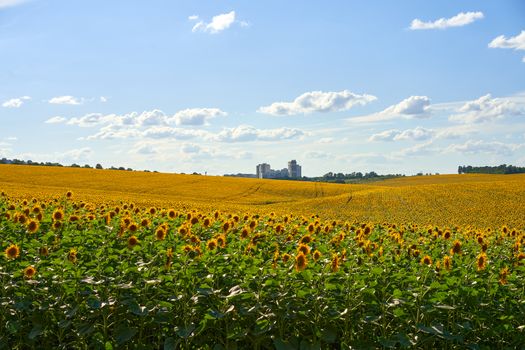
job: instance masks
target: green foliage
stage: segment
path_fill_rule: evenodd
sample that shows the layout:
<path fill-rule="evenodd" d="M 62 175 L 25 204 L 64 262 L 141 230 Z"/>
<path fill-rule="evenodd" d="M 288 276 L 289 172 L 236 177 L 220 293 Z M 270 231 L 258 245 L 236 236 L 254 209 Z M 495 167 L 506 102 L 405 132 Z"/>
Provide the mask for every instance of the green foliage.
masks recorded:
<path fill-rule="evenodd" d="M 209 225 L 202 224 L 205 216 L 198 212 L 178 213 L 172 218 L 161 209 L 153 213 L 124 204 L 112 219 L 106 216 L 113 209 L 78 204 L 66 199 L 46 204 L 38 232 L 30 233 L 25 225 L 18 222 L 19 214 L 38 203 L 16 203 L 15 208 L 5 198 L 0 200 L 0 230 L 3 250 L 15 243 L 20 249 L 20 255 L 11 259 L 5 253 L 0 259 L 0 325 L 0 348 L 189 349 L 258 349 L 391 348 L 519 348 L 525 338 L 525 285 L 522 278 L 525 268 L 517 257 L 525 236 L 521 231 L 475 232 L 452 229 L 448 240 L 440 228 L 335 222 L 323 224 L 318 218 L 282 217 L 220 216 Z M 295 261 L 302 239 L 310 249 L 305 268 L 299 269 Z M 65 214 L 59 228 L 53 228 L 52 214 L 59 207 Z M 484 249 L 488 257 L 487 265 L 478 270 L 480 252 Z M 150 224 L 132 231 L 130 223 L 148 219 Z M 224 237 L 224 244 L 208 250 L 207 242 Z M 166 238 L 157 240 L 156 230 L 165 223 Z M 450 254 L 455 239 L 461 241 L 461 253 Z M 452 256 L 452 266 L 448 271 L 443 264 L 445 254 Z M 30 265 L 36 269 L 35 276 L 28 276 L 25 270 Z M 256 224 L 244 237 L 242 232 L 252 221 Z M 504 267 L 510 268 L 503 283 L 501 272 Z M 130 246 L 129 237 L 137 236 L 138 244 Z M 321 254 L 314 262 L 313 253 L 317 249 Z M 432 259 L 428 265 L 422 261 L 425 255 Z M 285 254 L 291 255 L 287 262 L 282 261 Z M 334 268 L 334 256 L 338 257 L 338 266 Z"/>

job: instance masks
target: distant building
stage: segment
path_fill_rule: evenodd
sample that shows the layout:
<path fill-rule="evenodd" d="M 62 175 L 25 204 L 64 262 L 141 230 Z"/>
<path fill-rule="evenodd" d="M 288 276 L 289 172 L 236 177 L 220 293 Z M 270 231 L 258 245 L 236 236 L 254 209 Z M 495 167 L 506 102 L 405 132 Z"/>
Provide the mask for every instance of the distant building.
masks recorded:
<path fill-rule="evenodd" d="M 272 170 L 269 164 L 265 163 L 261 163 L 263 164 L 258 164 L 256 167 L 256 177 L 259 178 L 269 178 L 269 176 Z"/>
<path fill-rule="evenodd" d="M 302 177 L 301 172 L 301 166 L 297 164 L 297 162 L 296 160 L 292 160 L 288 162 L 288 176 L 291 178 L 300 178 Z"/>
<path fill-rule="evenodd" d="M 284 168 L 280 170 L 275 170 L 271 168 L 270 164 L 266 163 L 258 164 L 256 167 L 256 177 L 259 178 L 277 179 L 296 178 L 302 178 L 301 170 L 301 166 L 297 164 L 297 160 L 291 160 L 288 164 L 288 168 Z"/>

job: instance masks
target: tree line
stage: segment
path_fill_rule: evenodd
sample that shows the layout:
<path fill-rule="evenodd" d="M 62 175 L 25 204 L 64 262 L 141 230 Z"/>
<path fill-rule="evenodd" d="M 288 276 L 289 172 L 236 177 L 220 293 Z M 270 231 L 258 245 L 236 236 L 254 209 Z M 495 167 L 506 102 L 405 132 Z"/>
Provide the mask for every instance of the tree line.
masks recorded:
<path fill-rule="evenodd" d="M 510 174 L 525 173 L 525 167 L 521 167 L 510 165 L 503 164 L 498 166 L 458 166 L 458 174 L 474 173 L 489 174 Z"/>

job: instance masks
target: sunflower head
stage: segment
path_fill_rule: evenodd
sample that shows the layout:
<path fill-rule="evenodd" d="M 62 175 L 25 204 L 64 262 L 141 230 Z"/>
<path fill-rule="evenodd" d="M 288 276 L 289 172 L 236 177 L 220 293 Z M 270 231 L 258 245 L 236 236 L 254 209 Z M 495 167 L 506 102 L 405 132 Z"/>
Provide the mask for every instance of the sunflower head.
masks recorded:
<path fill-rule="evenodd" d="M 432 260 L 430 256 L 429 255 L 425 255 L 421 260 L 421 264 L 427 265 L 430 266 L 432 265 Z"/>
<path fill-rule="evenodd" d="M 319 250 L 315 250 L 313 254 L 313 258 L 315 262 L 316 260 L 316 262 L 320 259 L 322 254 L 321 253 Z"/>
<path fill-rule="evenodd" d="M 138 238 L 134 235 L 133 235 L 128 238 L 128 248 L 132 249 L 132 248 L 136 246 L 139 242 Z"/>
<path fill-rule="evenodd" d="M 305 244 L 300 244 L 298 248 L 298 252 L 302 253 L 302 254 L 306 255 L 310 253 L 310 247 Z"/>
<path fill-rule="evenodd" d="M 476 263 L 478 271 L 484 270 L 486 268 L 487 260 L 487 255 L 483 252 L 477 256 L 477 260 Z"/>
<path fill-rule="evenodd" d="M 217 247 L 218 243 L 216 239 L 211 239 L 207 241 L 207 245 L 206 245 L 208 250 L 213 250 Z"/>
<path fill-rule="evenodd" d="M 9 259 L 16 259 L 20 254 L 20 250 L 18 246 L 14 244 L 12 244 L 6 248 L 5 253 L 6 257 Z"/>
<path fill-rule="evenodd" d="M 295 267 L 296 271 L 301 271 L 305 269 L 307 265 L 307 260 L 306 255 L 301 252 L 296 256 L 295 261 Z"/>
<path fill-rule="evenodd" d="M 158 227 L 155 233 L 155 238 L 158 240 L 164 240 L 166 237 L 166 230 L 162 227 Z"/>
<path fill-rule="evenodd" d="M 336 272 L 339 270 L 339 266 L 340 260 L 339 262 L 339 257 L 338 255 L 334 253 L 332 256 L 331 264 L 331 268 L 332 272 Z"/>
<path fill-rule="evenodd" d="M 39 222 L 36 220 L 30 220 L 27 225 L 27 228 L 28 232 L 32 233 L 36 233 L 38 231 L 39 227 Z"/>
<path fill-rule="evenodd" d="M 36 270 L 34 266 L 29 266 L 24 269 L 24 274 L 25 278 L 30 279 L 31 279 L 35 276 L 36 272 Z"/>

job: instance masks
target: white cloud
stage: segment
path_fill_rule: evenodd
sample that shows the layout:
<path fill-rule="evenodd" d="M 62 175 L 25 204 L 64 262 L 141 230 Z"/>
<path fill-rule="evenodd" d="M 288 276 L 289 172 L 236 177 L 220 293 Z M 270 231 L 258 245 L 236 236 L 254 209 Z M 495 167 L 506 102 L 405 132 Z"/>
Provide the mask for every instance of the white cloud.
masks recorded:
<path fill-rule="evenodd" d="M 291 102 L 275 102 L 268 106 L 259 107 L 258 112 L 277 116 L 284 115 L 304 114 L 318 112 L 324 112 L 345 111 L 357 105 L 364 105 L 378 99 L 374 96 L 366 94 L 361 95 L 353 93 L 347 90 L 337 92 L 327 92 L 317 91 L 307 92 L 301 95 Z"/>
<path fill-rule="evenodd" d="M 218 141 L 227 142 L 265 141 L 273 141 L 293 139 L 305 135 L 305 133 L 301 130 L 293 128 L 261 129 L 257 129 L 251 126 L 245 125 L 241 125 L 234 128 L 225 128 L 218 134 L 212 138 Z"/>
<path fill-rule="evenodd" d="M 521 33 L 513 37 L 506 38 L 504 35 L 501 35 L 492 40 L 488 45 L 489 48 L 499 48 L 519 50 L 521 51 L 525 50 L 525 30 L 522 30 Z M 525 64 L 525 55 L 522 60 Z"/>
<path fill-rule="evenodd" d="M 322 151 L 308 151 L 310 152 L 306 152 L 304 155 L 305 158 L 316 159 L 323 159 L 332 158 L 333 156 L 331 153 Z"/>
<path fill-rule="evenodd" d="M 468 154 L 490 154 L 503 155 L 507 156 L 512 155 L 516 151 L 524 147 L 525 144 L 506 144 L 501 142 L 495 141 L 489 141 L 491 142 L 480 140 L 477 141 L 469 140 L 462 144 L 455 144 L 449 145 L 445 151 L 448 152 L 456 152 Z"/>
<path fill-rule="evenodd" d="M 324 144 L 329 144 L 334 142 L 334 139 L 331 137 L 323 137 L 325 138 L 320 138 L 317 142 L 317 143 Z"/>
<path fill-rule="evenodd" d="M 79 105 L 83 103 L 83 99 L 81 99 L 71 96 L 67 95 L 65 96 L 60 96 L 51 98 L 48 102 L 51 104 L 74 105 Z"/>
<path fill-rule="evenodd" d="M 89 158 L 92 156 L 93 152 L 89 147 L 85 147 L 83 148 L 70 150 L 60 154 L 59 155 L 60 158 L 76 160 L 84 160 Z"/>
<path fill-rule="evenodd" d="M 396 129 L 392 129 L 390 130 L 386 130 L 379 133 L 374 134 L 367 139 L 370 141 L 393 141 L 396 136 L 400 134 L 401 131 Z"/>
<path fill-rule="evenodd" d="M 21 107 L 24 102 L 24 101 L 32 99 L 28 96 L 22 96 L 22 97 L 10 99 L 6 101 L 2 104 L 3 107 L 8 108 L 17 108 Z"/>
<path fill-rule="evenodd" d="M 11 7 L 19 5 L 24 3 L 28 1 L 29 0 L 0 0 L 0 9 L 3 8 Z"/>
<path fill-rule="evenodd" d="M 506 38 L 504 35 L 500 35 L 491 41 L 488 46 L 491 48 L 505 48 L 519 50 L 525 50 L 525 30 L 522 30 L 521 33 L 513 37 Z"/>
<path fill-rule="evenodd" d="M 410 29 L 415 30 L 442 29 L 445 29 L 451 27 L 459 27 L 467 25 L 475 21 L 476 20 L 484 18 L 483 12 L 462 12 L 450 18 L 441 18 L 437 20 L 433 21 L 425 22 L 418 19 L 414 19 L 411 23 Z"/>
<path fill-rule="evenodd" d="M 67 119 L 61 116 L 55 116 L 46 120 L 45 123 L 51 124 L 55 124 L 62 123 L 68 120 Z"/>
<path fill-rule="evenodd" d="M 463 106 L 458 109 L 458 113 L 454 114 L 449 117 L 449 120 L 468 124 L 486 122 L 501 119 L 507 116 L 518 115 L 524 115 L 525 110 L 515 103 L 508 99 L 498 98 L 491 98 L 490 94 L 481 97 L 476 100 L 466 102 Z"/>
<path fill-rule="evenodd" d="M 212 20 L 208 23 L 201 20 L 194 25 L 192 29 L 192 32 L 202 31 L 207 33 L 216 34 L 224 30 L 229 28 L 232 24 L 236 22 L 236 15 L 234 10 L 230 12 L 213 16 Z M 193 15 L 188 17 L 189 21 L 194 21 L 199 19 L 198 15 Z M 241 20 L 241 26 L 245 26 L 242 24 L 247 22 L 242 21 Z"/>
<path fill-rule="evenodd" d="M 418 156 L 429 155 L 434 154 L 440 152 L 440 149 L 434 147 L 433 142 L 432 140 L 425 142 L 414 146 L 403 149 L 401 151 L 397 152 L 394 153 L 394 156 L 399 156 L 403 157 L 412 156 Z"/>
<path fill-rule="evenodd" d="M 74 117 L 67 121 L 67 124 L 72 125 L 76 125 L 80 127 L 91 127 L 105 123 L 109 122 L 109 121 L 113 120 L 112 115 L 105 115 L 98 113 L 91 113 L 80 117 Z"/>
<path fill-rule="evenodd" d="M 422 127 L 417 127 L 413 129 L 409 129 L 402 131 L 395 129 L 391 130 L 387 130 L 377 134 L 372 135 L 369 139 L 369 141 L 401 141 L 405 140 L 414 141 L 419 141 L 431 139 L 435 135 L 435 131 L 430 129 L 426 129 Z"/>
<path fill-rule="evenodd" d="M 100 102 L 104 103 L 108 101 L 108 98 L 104 96 L 100 96 L 99 99 Z"/>
<path fill-rule="evenodd" d="M 186 109 L 178 112 L 171 118 L 175 121 L 176 125 L 206 125 L 208 120 L 209 119 L 220 116 L 225 116 L 228 114 L 216 108 L 194 108 L 192 109 Z"/>
<path fill-rule="evenodd" d="M 349 118 L 348 121 L 355 123 L 371 123 L 401 118 L 403 119 L 424 118 L 429 116 L 430 108 L 430 99 L 426 96 L 412 96 L 396 104 L 391 106 L 380 112 L 364 116 Z"/>

